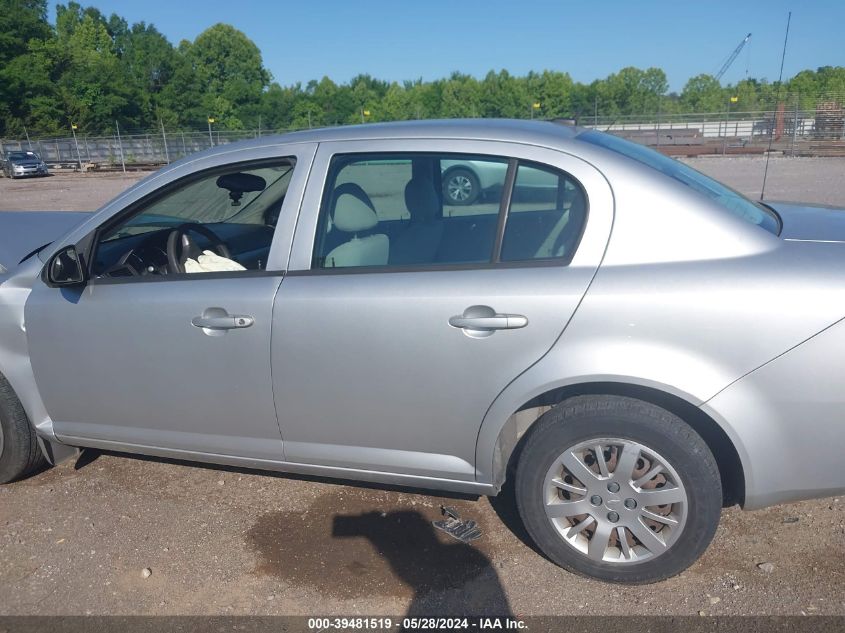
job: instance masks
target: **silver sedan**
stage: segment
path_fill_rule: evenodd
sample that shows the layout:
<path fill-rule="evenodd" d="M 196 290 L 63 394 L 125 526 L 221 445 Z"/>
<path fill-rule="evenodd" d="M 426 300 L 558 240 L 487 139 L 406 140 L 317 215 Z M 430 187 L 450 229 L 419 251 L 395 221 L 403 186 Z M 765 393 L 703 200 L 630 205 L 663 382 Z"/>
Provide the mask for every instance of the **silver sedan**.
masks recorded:
<path fill-rule="evenodd" d="M 843 412 L 845 403 L 845 297 L 842 268 L 845 210 L 754 202 L 674 160 L 603 133 L 547 123 L 475 120 L 384 124 L 302 132 L 219 147 L 165 167 L 89 215 L 0 213 L 0 482 L 19 480 L 45 460 L 54 463 L 88 447 L 311 475 L 482 495 L 512 491 L 526 529 L 541 551 L 565 569 L 613 582 L 650 583 L 679 573 L 699 557 L 714 536 L 722 507 L 738 503 L 747 509 L 845 492 Z M 475 196 L 464 196 L 455 175 L 471 173 L 484 185 Z"/>

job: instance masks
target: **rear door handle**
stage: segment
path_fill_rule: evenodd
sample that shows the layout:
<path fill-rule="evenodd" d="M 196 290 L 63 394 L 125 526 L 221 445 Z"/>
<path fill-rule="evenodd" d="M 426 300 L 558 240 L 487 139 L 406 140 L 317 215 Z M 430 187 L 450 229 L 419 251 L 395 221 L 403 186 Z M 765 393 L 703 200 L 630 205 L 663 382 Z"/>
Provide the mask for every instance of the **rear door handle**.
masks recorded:
<path fill-rule="evenodd" d="M 449 324 L 455 327 L 463 329 L 482 330 L 492 330 L 515 329 L 523 328 L 528 324 L 528 320 L 525 316 L 513 314 L 496 314 L 492 316 L 482 316 L 476 317 L 459 315 L 453 316 L 449 319 Z"/>

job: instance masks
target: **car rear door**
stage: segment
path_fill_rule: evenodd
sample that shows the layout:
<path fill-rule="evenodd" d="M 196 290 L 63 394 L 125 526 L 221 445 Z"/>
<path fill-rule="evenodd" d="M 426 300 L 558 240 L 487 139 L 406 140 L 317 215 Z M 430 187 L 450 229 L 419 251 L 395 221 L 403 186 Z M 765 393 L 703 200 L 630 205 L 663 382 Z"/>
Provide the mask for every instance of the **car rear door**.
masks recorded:
<path fill-rule="evenodd" d="M 475 440 L 486 410 L 504 387 L 552 347 L 577 307 L 600 263 L 612 224 L 613 202 L 608 183 L 593 167 L 578 158 L 554 150 L 500 142 L 419 140 L 325 142 L 319 146 L 301 209 L 288 272 L 277 296 L 273 318 L 273 385 L 288 462 L 468 481 L 475 480 Z M 534 226 L 552 227 L 542 211 L 531 211 L 530 198 L 518 210 L 508 198 L 521 169 L 527 169 L 524 179 L 533 185 L 529 165 L 567 176 L 565 181 L 583 189 L 585 222 L 564 256 L 532 257 L 543 249 L 520 247 L 519 231 L 507 228 L 512 220 L 530 234 Z M 482 160 L 494 174 L 500 161 L 506 161 L 501 189 L 493 188 L 474 208 L 445 207 L 438 191 L 442 227 L 414 222 L 414 213 L 421 213 L 417 177 L 430 158 L 441 162 Z M 379 215 L 378 225 L 348 226 L 347 242 L 331 237 L 340 224 L 348 224 L 340 200 L 366 217 L 368 205 Z M 495 206 L 493 249 L 482 257 L 466 251 L 476 249 L 491 206 Z M 400 257 L 407 250 L 439 252 L 428 262 Z M 347 264 L 349 248 L 355 251 L 359 265 L 345 265 L 334 257 L 339 247 Z M 378 260 L 384 235 L 390 243 L 388 262 Z M 438 235 L 438 248 L 424 248 L 431 232 Z M 389 184 L 406 178 L 404 207 L 399 186 Z M 416 231 L 416 240 L 402 239 Z"/>

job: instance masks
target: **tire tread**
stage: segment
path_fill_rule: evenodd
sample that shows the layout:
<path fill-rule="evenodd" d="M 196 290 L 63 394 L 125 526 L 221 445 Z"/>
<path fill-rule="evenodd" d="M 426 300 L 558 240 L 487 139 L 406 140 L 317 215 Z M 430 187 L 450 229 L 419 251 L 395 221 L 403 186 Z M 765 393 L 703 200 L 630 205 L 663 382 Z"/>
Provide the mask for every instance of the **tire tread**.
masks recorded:
<path fill-rule="evenodd" d="M 38 443 L 36 434 L 19 399 L 5 377 L 0 374 L 0 422 L 3 426 L 4 443 L 3 452 L 0 456 L 0 484 L 10 482 L 24 477 L 43 466 L 46 461 Z"/>

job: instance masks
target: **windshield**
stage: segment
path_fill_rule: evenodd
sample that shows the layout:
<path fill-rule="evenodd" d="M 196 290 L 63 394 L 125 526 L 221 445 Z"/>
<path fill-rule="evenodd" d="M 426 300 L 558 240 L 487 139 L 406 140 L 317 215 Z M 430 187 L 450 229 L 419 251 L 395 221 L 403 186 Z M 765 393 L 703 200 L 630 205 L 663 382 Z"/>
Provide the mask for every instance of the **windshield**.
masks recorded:
<path fill-rule="evenodd" d="M 649 148 L 612 135 L 594 131 L 580 133 L 577 138 L 591 144 L 603 147 L 653 168 L 704 195 L 743 220 L 756 225 L 776 235 L 779 233 L 780 225 L 777 215 L 766 206 L 754 202 L 732 189 L 680 162 Z"/>
<path fill-rule="evenodd" d="M 278 209 L 289 185 L 293 167 L 287 159 L 283 164 L 256 168 L 240 172 L 233 169 L 228 176 L 239 179 L 254 178 L 248 182 L 259 185 L 234 191 L 226 188 L 219 171 L 179 187 L 154 202 L 132 218 L 108 232 L 103 239 L 109 241 L 188 223 L 212 224 L 217 223 L 260 224 L 274 224 Z"/>
<path fill-rule="evenodd" d="M 10 152 L 7 157 L 11 160 L 40 160 L 39 156 L 33 152 Z"/>

